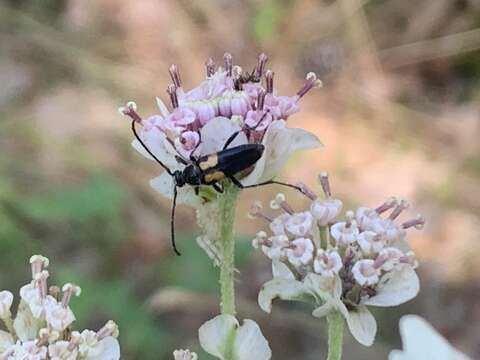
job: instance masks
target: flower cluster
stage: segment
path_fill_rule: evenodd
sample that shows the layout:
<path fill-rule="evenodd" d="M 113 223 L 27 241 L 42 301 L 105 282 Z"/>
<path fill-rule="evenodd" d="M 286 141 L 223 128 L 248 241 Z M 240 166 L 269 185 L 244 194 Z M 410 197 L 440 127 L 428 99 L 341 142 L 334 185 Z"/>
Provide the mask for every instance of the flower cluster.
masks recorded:
<path fill-rule="evenodd" d="M 75 321 L 75 317 L 69 305 L 72 296 L 80 295 L 81 290 L 78 286 L 68 283 L 61 288 L 47 285 L 49 260 L 41 255 L 33 255 L 30 260 L 32 275 L 32 281 L 22 287 L 19 292 L 21 298 L 15 318 L 12 318 L 11 308 L 13 301 L 13 294 L 8 291 L 0 291 L 0 317 L 9 332 L 0 330 L 0 360 L 41 360 L 45 359 L 64 360 L 116 360 L 120 358 L 120 348 L 117 340 L 118 332 L 118 326 L 112 321 L 107 322 L 105 326 L 98 331 L 85 330 L 81 332 L 72 331 L 71 324 Z"/>
<path fill-rule="evenodd" d="M 184 88 L 177 65 L 173 65 L 168 69 L 173 83 L 166 88 L 171 104 L 171 110 L 157 97 L 159 112 L 144 119 L 138 114 L 135 102 L 129 102 L 119 109 L 120 113 L 128 116 L 143 127 L 139 136 L 152 153 L 173 171 L 184 167 L 179 157 L 188 162 L 192 156 L 198 157 L 220 151 L 233 133 L 240 132 L 230 146 L 235 146 L 250 143 L 263 143 L 265 147 L 264 156 L 258 162 L 249 175 L 243 174 L 242 182 L 246 185 L 272 179 L 293 151 L 320 146 L 319 140 L 315 136 L 303 130 L 286 128 L 286 120 L 299 110 L 298 102 L 310 90 L 321 85 L 315 74 L 309 72 L 302 87 L 292 96 L 278 95 L 274 88 L 274 72 L 266 69 L 267 58 L 266 54 L 261 54 L 252 73 L 243 72 L 241 67 L 233 64 L 232 55 L 225 53 L 222 66 L 217 67 L 211 58 L 206 63 L 206 79 L 197 86 L 187 92 Z M 170 176 L 164 175 L 152 180 L 152 186 L 165 196 L 171 197 L 173 184 Z M 186 195 L 192 193 L 189 187 L 180 189 L 179 202 L 194 204 L 201 199 Z M 152 159 L 138 141 L 134 141 L 133 146 L 146 157 Z"/>
<path fill-rule="evenodd" d="M 343 221 L 338 220 L 342 207 L 342 202 L 331 197 L 330 187 L 327 175 L 322 173 L 319 179 L 326 197 L 322 200 L 304 184 L 299 184 L 305 195 L 311 200 L 310 209 L 297 213 L 287 202 L 283 194 L 278 194 L 270 205 L 272 209 L 283 210 L 281 214 L 273 218 L 263 212 L 260 204 L 252 206 L 251 215 L 266 220 L 269 224 L 271 235 L 263 231 L 258 232 L 252 246 L 261 249 L 266 256 L 272 260 L 274 278 L 264 285 L 259 295 L 259 305 L 268 313 L 271 309 L 271 303 L 275 298 L 313 301 L 318 306 L 312 314 L 317 317 L 323 317 L 333 311 L 338 311 L 344 316 L 352 333 L 359 342 L 367 346 L 372 344 L 376 333 L 376 321 L 365 306 L 394 306 L 414 298 L 419 290 L 419 282 L 415 270 L 417 263 L 405 240 L 406 230 L 413 227 L 421 228 L 425 222 L 421 216 L 402 223 L 396 221 L 398 217 L 408 206 L 406 201 L 393 198 L 376 208 L 361 207 L 353 211 L 347 211 Z"/>

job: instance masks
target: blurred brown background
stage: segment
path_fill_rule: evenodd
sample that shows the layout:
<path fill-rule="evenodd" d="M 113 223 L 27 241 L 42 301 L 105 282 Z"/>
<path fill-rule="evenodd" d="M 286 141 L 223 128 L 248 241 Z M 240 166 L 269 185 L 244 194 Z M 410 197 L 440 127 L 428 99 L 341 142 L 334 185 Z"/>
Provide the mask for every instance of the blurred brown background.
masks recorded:
<path fill-rule="evenodd" d="M 411 245 L 420 257 L 421 294 L 400 308 L 375 310 L 379 325 L 377 340 L 372 348 L 364 348 L 347 336 L 346 359 L 385 359 L 390 348 L 399 347 L 398 320 L 403 313 L 422 314 L 458 347 L 476 359 L 480 359 L 480 240 L 479 236 L 480 190 L 480 0 L 301 0 L 233 1 L 89 0 L 1 0 L 0 9 L 0 288 L 18 289 L 28 278 L 27 258 L 35 252 L 50 256 L 55 281 L 73 280 L 83 286 L 82 296 L 72 302 L 81 326 L 97 328 L 110 317 L 120 324 L 123 359 L 170 359 L 173 348 L 186 347 L 199 351 L 197 328 L 217 312 L 217 273 L 193 239 L 198 233 L 192 209 L 181 206 L 178 210 L 177 230 L 184 256 L 176 258 L 169 247 L 169 202 L 159 197 L 149 186 L 148 180 L 159 173 L 159 168 L 132 151 L 128 122 L 117 114 L 117 107 L 134 99 L 145 116 L 155 111 L 155 95 L 165 98 L 169 64 L 178 63 L 184 83 L 194 85 L 204 77 L 203 63 L 209 55 L 219 60 L 226 50 L 245 68 L 250 69 L 261 51 L 270 55 L 269 66 L 276 71 L 276 84 L 285 94 L 294 94 L 307 71 L 316 71 L 325 85 L 302 100 L 302 111 L 289 120 L 291 126 L 302 127 L 317 134 L 326 148 L 297 155 L 279 178 L 314 184 L 317 172 L 329 171 L 335 194 L 344 199 L 348 207 L 362 204 L 374 206 L 393 194 L 411 200 L 410 217 L 422 212 L 428 221 L 424 231 L 410 231 Z M 272 347 L 275 359 L 323 359 L 326 345 L 323 323 L 309 316 L 310 309 L 294 304 L 278 304 L 271 317 L 261 313 L 255 302 L 259 287 L 270 277 L 267 260 L 250 248 L 250 239 L 263 225 L 244 216 L 253 199 L 268 200 L 278 189 L 244 192 L 238 214 L 239 318 L 257 318 Z"/>

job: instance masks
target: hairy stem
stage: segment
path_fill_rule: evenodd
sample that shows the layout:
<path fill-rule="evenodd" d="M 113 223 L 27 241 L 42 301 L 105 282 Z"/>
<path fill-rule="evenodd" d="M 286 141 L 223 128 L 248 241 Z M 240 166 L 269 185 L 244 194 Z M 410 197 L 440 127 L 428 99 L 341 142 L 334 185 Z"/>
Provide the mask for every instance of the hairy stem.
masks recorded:
<path fill-rule="evenodd" d="M 327 316 L 328 326 L 328 355 L 327 360 L 340 360 L 342 356 L 343 340 L 343 334 L 344 320 L 341 314 L 337 311 L 331 313 Z"/>
<path fill-rule="evenodd" d="M 226 314 L 235 315 L 235 297 L 234 280 L 235 264 L 234 266 L 235 254 L 234 225 L 236 205 L 239 191 L 232 183 L 226 183 L 224 189 L 224 194 L 219 197 L 221 237 L 221 243 L 222 259 L 220 267 L 221 313 Z"/>

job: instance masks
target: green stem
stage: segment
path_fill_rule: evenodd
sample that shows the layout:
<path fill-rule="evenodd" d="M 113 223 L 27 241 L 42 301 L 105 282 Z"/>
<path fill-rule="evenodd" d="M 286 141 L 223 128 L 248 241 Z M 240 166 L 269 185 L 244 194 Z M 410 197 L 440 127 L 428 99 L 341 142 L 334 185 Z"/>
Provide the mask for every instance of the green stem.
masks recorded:
<path fill-rule="evenodd" d="M 321 248 L 325 250 L 327 250 L 329 246 L 329 226 L 327 225 L 325 226 L 320 226 L 320 234 Z"/>
<path fill-rule="evenodd" d="M 344 320 L 342 316 L 339 312 L 336 311 L 331 313 L 327 316 L 328 326 L 328 356 L 327 360 L 340 360 L 342 356 L 343 340 L 343 334 Z"/>
<path fill-rule="evenodd" d="M 235 254 L 234 225 L 236 205 L 239 191 L 232 183 L 226 183 L 224 187 L 224 194 L 219 197 L 221 237 L 222 249 L 222 256 L 220 268 L 221 314 L 229 314 L 235 316 L 235 301 L 234 282 L 235 264 L 234 266 Z"/>

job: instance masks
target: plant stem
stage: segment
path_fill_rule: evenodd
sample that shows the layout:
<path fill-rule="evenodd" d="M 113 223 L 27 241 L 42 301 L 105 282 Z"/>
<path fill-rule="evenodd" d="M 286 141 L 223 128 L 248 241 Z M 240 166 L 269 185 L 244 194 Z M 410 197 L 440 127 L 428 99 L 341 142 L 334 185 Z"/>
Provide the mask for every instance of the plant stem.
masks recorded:
<path fill-rule="evenodd" d="M 235 257 L 235 248 L 234 225 L 236 205 L 239 191 L 232 183 L 226 183 L 224 187 L 224 194 L 219 197 L 220 215 L 220 223 L 222 251 L 222 256 L 220 268 L 221 314 L 229 314 L 235 316 L 235 300 L 234 277 L 235 267 L 234 263 Z"/>
<path fill-rule="evenodd" d="M 329 246 L 329 226 L 327 225 L 323 226 L 320 226 L 320 234 L 321 248 L 325 250 L 328 250 Z"/>
<path fill-rule="evenodd" d="M 328 355 L 327 360 L 340 360 L 342 356 L 343 340 L 343 334 L 344 320 L 341 314 L 337 311 L 331 313 L 327 316 L 328 328 Z"/>

